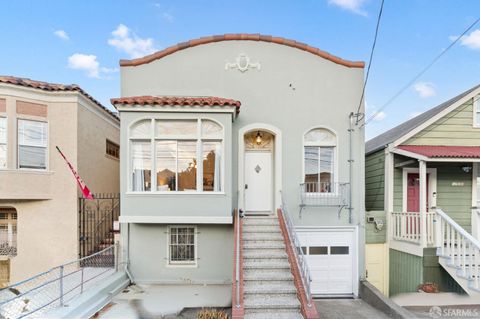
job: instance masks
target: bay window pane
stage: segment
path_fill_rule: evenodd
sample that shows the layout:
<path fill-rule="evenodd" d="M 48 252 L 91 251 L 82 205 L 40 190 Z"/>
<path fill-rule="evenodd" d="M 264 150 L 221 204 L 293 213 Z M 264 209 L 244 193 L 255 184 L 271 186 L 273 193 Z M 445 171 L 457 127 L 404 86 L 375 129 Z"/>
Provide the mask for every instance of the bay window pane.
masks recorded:
<path fill-rule="evenodd" d="M 45 147 L 47 146 L 47 123 L 43 122 L 26 120 L 18 120 L 18 134 L 19 144 L 22 145 Z"/>
<path fill-rule="evenodd" d="M 177 151 L 178 153 L 178 191 L 191 191 L 196 190 L 197 164 L 196 148 L 197 142 L 195 141 L 178 141 Z"/>
<path fill-rule="evenodd" d="M 203 162 L 203 191 L 221 191 L 221 165 L 222 143 L 217 141 L 202 142 Z"/>
<path fill-rule="evenodd" d="M 196 137 L 197 133 L 197 120 L 156 120 L 156 137 L 163 138 L 161 137 L 176 136 L 189 136 Z"/>
<path fill-rule="evenodd" d="M 6 144 L 7 140 L 7 119 L 4 117 L 0 117 L 0 144 Z"/>
<path fill-rule="evenodd" d="M 0 143 L 0 169 L 2 169 L 7 167 L 7 146 L 5 144 L 1 145 Z"/>
<path fill-rule="evenodd" d="M 132 191 L 151 191 L 151 167 L 152 169 L 151 160 L 151 143 L 142 141 L 132 141 L 131 147 L 132 151 Z"/>
<path fill-rule="evenodd" d="M 177 141 L 157 141 L 156 144 L 156 159 L 157 181 L 157 191 L 176 191 L 176 155 Z"/>
<path fill-rule="evenodd" d="M 47 149 L 47 123 L 45 122 L 26 120 L 18 120 L 18 164 L 19 168 L 42 169 L 46 169 Z"/>
<path fill-rule="evenodd" d="M 213 121 L 209 120 L 203 120 L 201 121 L 202 125 L 202 138 L 210 138 L 221 139 L 222 137 L 222 127 L 218 124 Z"/>
<path fill-rule="evenodd" d="M 43 147 L 24 146 L 20 145 L 19 148 L 19 168 L 42 169 L 46 169 L 46 155 L 47 149 Z"/>
<path fill-rule="evenodd" d="M 130 136 L 136 138 L 150 138 L 151 136 L 151 120 L 147 119 L 148 120 L 143 120 L 132 125 L 131 130 Z"/>

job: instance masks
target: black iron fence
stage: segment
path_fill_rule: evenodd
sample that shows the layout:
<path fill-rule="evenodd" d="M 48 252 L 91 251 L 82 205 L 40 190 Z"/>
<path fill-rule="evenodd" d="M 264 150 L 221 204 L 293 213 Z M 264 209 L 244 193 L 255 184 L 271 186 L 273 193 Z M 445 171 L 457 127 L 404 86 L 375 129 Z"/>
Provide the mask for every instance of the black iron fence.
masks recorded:
<path fill-rule="evenodd" d="M 79 257 L 82 258 L 100 251 L 114 244 L 114 226 L 118 221 L 120 213 L 120 197 L 118 193 L 101 193 L 99 194 L 94 194 L 94 199 L 90 200 L 83 198 L 79 198 Z"/>

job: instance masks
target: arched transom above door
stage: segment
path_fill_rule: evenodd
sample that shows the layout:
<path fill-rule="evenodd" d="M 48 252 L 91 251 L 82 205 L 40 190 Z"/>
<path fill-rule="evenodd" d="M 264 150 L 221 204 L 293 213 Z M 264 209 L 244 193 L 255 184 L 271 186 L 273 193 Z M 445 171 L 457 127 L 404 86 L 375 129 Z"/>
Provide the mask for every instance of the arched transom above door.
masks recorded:
<path fill-rule="evenodd" d="M 266 131 L 260 130 L 255 130 L 250 132 L 249 132 L 244 135 L 245 146 L 245 150 L 273 150 L 274 140 L 274 136 L 270 133 Z"/>

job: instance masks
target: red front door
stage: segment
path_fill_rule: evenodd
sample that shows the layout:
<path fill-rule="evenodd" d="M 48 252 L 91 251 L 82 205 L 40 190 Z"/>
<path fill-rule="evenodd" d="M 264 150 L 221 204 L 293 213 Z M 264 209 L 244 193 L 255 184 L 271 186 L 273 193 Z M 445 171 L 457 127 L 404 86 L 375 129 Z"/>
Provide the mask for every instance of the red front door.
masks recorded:
<path fill-rule="evenodd" d="M 417 173 L 408 173 L 407 178 L 407 212 L 420 212 L 420 196 L 419 198 L 420 193 L 419 174 Z M 428 211 L 428 173 L 427 175 L 427 192 L 426 190 L 427 198 L 427 204 L 426 208 Z"/>

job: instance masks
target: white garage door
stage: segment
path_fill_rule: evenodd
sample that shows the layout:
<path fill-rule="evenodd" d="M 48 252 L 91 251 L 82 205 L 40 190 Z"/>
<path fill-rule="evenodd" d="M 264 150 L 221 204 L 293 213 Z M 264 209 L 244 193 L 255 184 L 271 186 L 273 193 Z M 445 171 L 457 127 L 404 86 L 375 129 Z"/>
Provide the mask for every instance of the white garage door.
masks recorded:
<path fill-rule="evenodd" d="M 355 233 L 354 229 L 330 229 L 308 230 L 296 229 L 304 251 L 306 255 L 312 278 L 311 291 L 313 295 L 349 295 L 353 294 L 353 280 L 355 248 L 354 243 L 354 239 Z"/>

